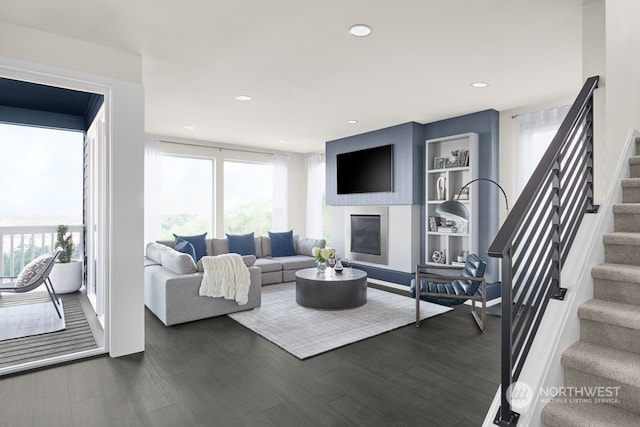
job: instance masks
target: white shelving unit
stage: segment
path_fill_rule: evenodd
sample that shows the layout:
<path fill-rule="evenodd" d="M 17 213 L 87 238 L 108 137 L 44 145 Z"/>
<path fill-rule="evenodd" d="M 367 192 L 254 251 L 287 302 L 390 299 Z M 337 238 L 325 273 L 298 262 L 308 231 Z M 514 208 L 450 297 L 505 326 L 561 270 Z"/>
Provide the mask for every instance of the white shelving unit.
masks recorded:
<path fill-rule="evenodd" d="M 468 199 L 464 200 L 465 195 L 460 197 L 460 202 L 465 204 L 469 212 L 469 221 L 461 221 L 451 225 L 455 230 L 446 227 L 445 218 L 439 218 L 436 209 L 442 202 L 456 198 L 461 188 L 470 181 L 478 177 L 478 160 L 479 156 L 478 137 L 477 133 L 466 133 L 426 141 L 425 160 L 426 169 L 425 186 L 426 213 L 425 218 L 425 264 L 434 264 L 434 252 L 438 251 L 444 258 L 444 263 L 449 265 L 456 260 L 459 251 L 464 250 L 466 254 L 477 253 L 478 243 L 478 183 L 473 183 L 468 188 Z M 459 151 L 457 164 L 447 160 L 455 150 Z M 436 218 L 436 231 L 430 225 L 432 217 Z"/>

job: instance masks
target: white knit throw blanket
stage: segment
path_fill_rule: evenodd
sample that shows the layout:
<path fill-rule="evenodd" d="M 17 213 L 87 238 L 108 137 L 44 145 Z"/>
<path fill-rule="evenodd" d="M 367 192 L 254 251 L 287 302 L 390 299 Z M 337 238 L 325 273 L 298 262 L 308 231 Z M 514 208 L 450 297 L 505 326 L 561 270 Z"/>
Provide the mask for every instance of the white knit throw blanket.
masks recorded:
<path fill-rule="evenodd" d="M 248 295 L 250 284 L 250 274 L 240 255 L 232 253 L 215 256 L 206 256 L 201 259 L 204 271 L 204 273 L 199 292 L 199 296 L 220 297 L 236 301 L 240 305 L 245 305 L 248 301 Z"/>

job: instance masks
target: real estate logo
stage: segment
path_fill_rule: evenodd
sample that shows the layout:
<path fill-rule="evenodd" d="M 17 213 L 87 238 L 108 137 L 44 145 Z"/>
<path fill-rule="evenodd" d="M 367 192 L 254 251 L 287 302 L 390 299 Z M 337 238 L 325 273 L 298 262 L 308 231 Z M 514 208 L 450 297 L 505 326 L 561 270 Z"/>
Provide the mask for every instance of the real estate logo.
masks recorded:
<path fill-rule="evenodd" d="M 529 385 L 525 382 L 517 381 L 508 386 L 506 397 L 513 409 L 523 409 L 529 406 L 533 399 L 533 391 Z"/>

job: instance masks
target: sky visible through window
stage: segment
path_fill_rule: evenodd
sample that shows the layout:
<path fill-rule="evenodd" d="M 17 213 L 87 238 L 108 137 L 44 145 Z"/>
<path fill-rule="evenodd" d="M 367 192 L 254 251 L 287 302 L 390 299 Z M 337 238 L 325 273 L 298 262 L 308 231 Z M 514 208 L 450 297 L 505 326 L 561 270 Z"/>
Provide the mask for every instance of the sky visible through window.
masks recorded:
<path fill-rule="evenodd" d="M 17 125 L 0 124 L 0 209 L 0 226 L 19 225 L 37 225 L 82 224 L 83 182 L 83 133 L 76 131 L 68 131 Z"/>

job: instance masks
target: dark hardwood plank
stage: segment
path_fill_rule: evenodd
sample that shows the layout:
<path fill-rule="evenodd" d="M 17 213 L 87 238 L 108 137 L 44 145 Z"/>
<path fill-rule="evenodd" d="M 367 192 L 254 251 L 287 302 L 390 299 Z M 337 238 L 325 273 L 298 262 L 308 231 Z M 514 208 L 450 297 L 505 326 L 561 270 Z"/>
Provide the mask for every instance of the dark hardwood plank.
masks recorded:
<path fill-rule="evenodd" d="M 451 426 L 462 427 L 481 424 L 499 383 L 499 318 L 488 318 L 488 332 L 483 335 L 478 330 L 466 306 L 425 321 L 420 328 L 410 325 L 303 361 L 299 360 L 225 316 L 165 328 L 150 312 L 146 313 L 146 353 L 114 359 L 103 357 L 0 378 L 0 427 L 17 425 L 114 426 L 261 426 Z"/>

